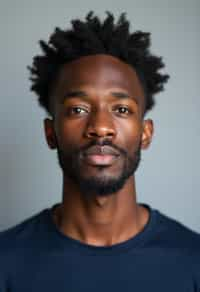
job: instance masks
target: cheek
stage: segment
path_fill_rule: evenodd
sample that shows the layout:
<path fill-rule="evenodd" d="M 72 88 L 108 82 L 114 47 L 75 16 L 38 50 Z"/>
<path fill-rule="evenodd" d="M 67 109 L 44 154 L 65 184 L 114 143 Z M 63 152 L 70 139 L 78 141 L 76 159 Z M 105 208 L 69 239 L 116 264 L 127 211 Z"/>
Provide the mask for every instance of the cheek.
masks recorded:
<path fill-rule="evenodd" d="M 59 145 L 62 146 L 70 146 L 72 147 L 80 143 L 80 139 L 82 135 L 82 126 L 75 124 L 77 123 L 71 123 L 62 121 L 57 125 L 56 129 L 56 133 Z"/>
<path fill-rule="evenodd" d="M 137 148 L 140 143 L 142 135 L 142 124 L 138 122 L 134 121 L 124 121 L 124 122 L 117 126 L 118 140 L 122 142 L 120 143 L 125 146 L 127 148 L 133 148 L 131 147 Z"/>

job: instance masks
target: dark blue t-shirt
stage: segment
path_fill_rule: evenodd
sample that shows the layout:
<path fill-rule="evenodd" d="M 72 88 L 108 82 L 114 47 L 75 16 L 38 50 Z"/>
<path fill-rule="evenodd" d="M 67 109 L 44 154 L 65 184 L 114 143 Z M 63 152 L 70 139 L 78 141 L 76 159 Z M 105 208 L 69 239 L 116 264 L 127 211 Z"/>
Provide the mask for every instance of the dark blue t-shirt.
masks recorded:
<path fill-rule="evenodd" d="M 90 292 L 186 292 L 200 292 L 200 235 L 174 220 L 147 205 L 143 204 L 150 212 L 150 217 L 148 223 L 140 233 L 125 242 L 108 247 L 97 246 L 86 244 L 62 234 L 56 227 L 52 218 L 52 208 L 46 209 L 14 227 L 0 233 L 0 292 L 81 292 L 85 291 Z"/>

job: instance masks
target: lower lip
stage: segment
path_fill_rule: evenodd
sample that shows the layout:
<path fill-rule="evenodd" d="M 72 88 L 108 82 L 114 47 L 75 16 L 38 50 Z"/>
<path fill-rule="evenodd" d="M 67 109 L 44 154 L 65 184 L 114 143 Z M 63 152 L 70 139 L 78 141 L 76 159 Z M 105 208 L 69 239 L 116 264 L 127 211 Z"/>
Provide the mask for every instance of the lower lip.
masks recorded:
<path fill-rule="evenodd" d="M 109 165 L 110 165 L 116 160 L 118 156 L 112 155 L 86 155 L 84 158 L 84 160 L 89 164 L 98 166 L 97 165 L 101 166 L 100 165 L 104 166 Z"/>

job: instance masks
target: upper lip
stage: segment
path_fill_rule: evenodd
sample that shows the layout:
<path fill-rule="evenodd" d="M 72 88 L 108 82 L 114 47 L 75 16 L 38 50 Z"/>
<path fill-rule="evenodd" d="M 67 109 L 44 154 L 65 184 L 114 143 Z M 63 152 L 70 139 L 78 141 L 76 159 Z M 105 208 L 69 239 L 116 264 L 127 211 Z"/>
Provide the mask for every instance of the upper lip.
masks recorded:
<path fill-rule="evenodd" d="M 111 155 L 118 156 L 119 154 L 119 152 L 112 147 L 107 145 L 103 146 L 93 145 L 95 146 L 92 146 L 85 151 L 84 152 L 85 155 Z"/>

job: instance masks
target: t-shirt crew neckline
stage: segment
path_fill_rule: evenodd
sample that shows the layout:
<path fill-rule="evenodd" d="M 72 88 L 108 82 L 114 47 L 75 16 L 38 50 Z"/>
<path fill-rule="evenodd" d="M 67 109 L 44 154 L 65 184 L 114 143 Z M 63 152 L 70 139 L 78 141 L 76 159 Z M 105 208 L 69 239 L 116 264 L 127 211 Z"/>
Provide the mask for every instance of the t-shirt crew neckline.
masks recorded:
<path fill-rule="evenodd" d="M 118 254 L 121 253 L 126 252 L 131 249 L 138 247 L 142 247 L 149 238 L 152 232 L 156 219 L 156 210 L 152 209 L 148 204 L 140 203 L 140 204 L 148 209 L 149 213 L 149 219 L 144 227 L 139 233 L 125 241 L 108 246 L 99 246 L 88 244 L 73 238 L 62 233 L 57 227 L 53 220 L 52 210 L 55 209 L 58 204 L 53 205 L 51 208 L 47 209 L 46 208 L 48 224 L 54 234 L 60 242 L 63 248 L 66 246 L 66 248 L 70 248 L 80 252 L 87 253 L 94 255 L 112 255 L 116 253 Z"/>

